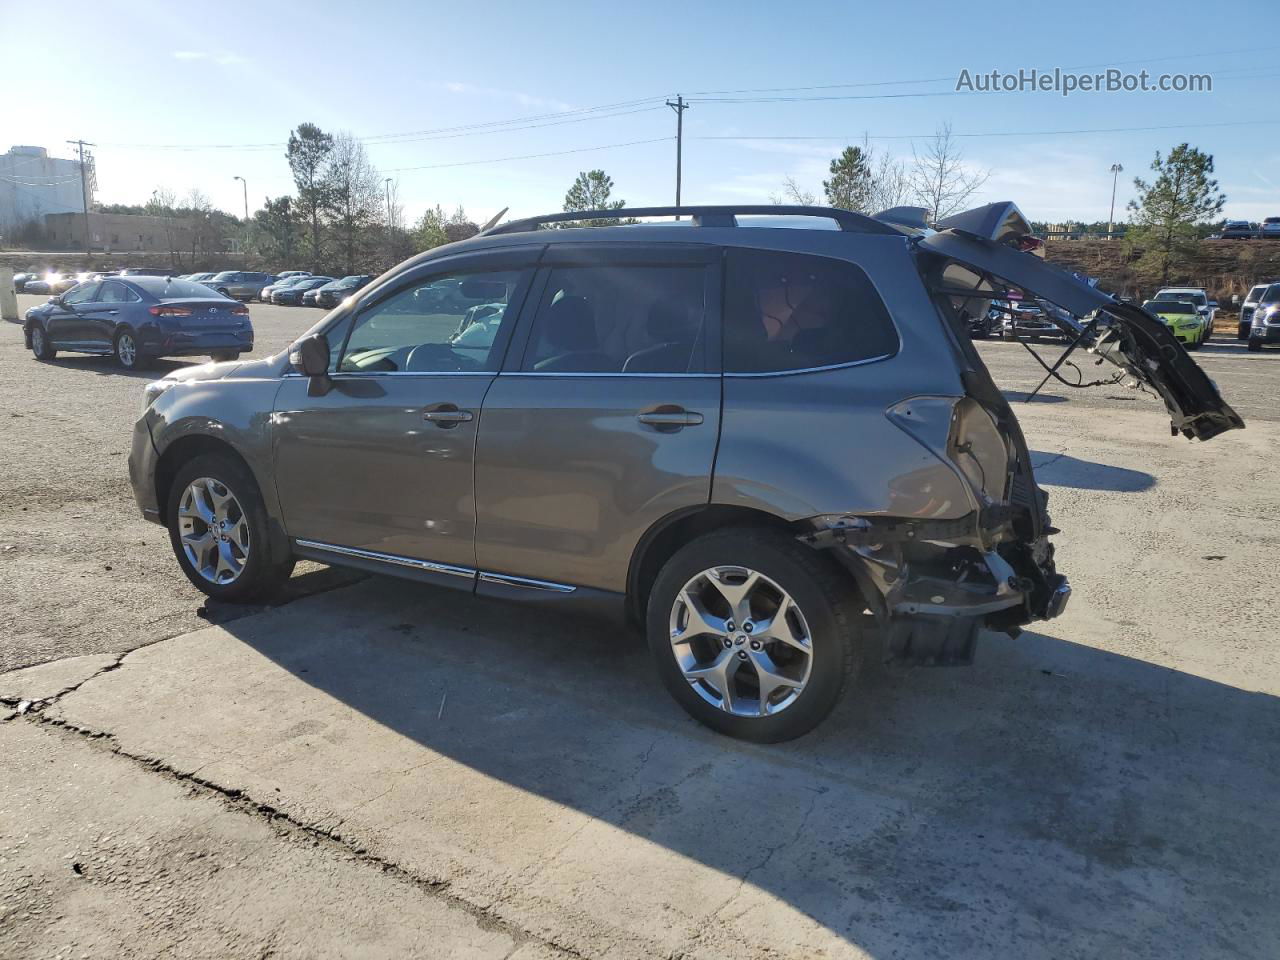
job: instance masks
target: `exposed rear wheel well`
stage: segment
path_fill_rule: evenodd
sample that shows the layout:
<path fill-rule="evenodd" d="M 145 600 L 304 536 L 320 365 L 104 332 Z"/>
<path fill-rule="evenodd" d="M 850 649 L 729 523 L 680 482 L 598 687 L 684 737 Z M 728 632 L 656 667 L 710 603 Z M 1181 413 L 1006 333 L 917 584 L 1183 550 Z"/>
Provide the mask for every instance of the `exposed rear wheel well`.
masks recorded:
<path fill-rule="evenodd" d="M 708 505 L 666 518 L 648 530 L 636 548 L 629 571 L 626 608 L 628 617 L 643 625 L 649 594 L 661 568 L 685 544 L 702 535 L 727 527 L 762 527 L 792 532 L 792 524 L 773 514 L 745 507 L 722 505 Z"/>
<path fill-rule="evenodd" d="M 230 456 L 239 461 L 251 477 L 253 472 L 242 456 L 229 443 L 204 435 L 193 435 L 181 438 L 170 445 L 160 457 L 155 473 L 156 499 L 163 518 L 174 478 L 183 465 L 195 457 L 210 453 L 217 453 Z"/>

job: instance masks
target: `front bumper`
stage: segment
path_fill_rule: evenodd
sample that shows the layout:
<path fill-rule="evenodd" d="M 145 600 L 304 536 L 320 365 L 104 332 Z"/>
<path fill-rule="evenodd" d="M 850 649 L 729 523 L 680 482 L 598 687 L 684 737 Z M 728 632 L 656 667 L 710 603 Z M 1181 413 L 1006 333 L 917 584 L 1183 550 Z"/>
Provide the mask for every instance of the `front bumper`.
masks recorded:
<path fill-rule="evenodd" d="M 1197 342 L 1200 337 L 1202 327 L 1198 325 L 1180 327 L 1176 327 L 1166 324 L 1170 332 L 1179 343 L 1186 344 L 1191 344 Z"/>
<path fill-rule="evenodd" d="M 156 472 L 159 456 L 155 448 L 148 423 L 148 415 L 144 413 L 135 424 L 128 462 L 129 477 L 134 496 L 144 519 L 162 525 L 163 521 L 156 495 Z"/>
<path fill-rule="evenodd" d="M 1250 327 L 1248 338 L 1252 341 L 1266 343 L 1275 343 L 1280 342 L 1280 324 L 1269 324 L 1265 326 L 1259 326 L 1255 325 Z"/>

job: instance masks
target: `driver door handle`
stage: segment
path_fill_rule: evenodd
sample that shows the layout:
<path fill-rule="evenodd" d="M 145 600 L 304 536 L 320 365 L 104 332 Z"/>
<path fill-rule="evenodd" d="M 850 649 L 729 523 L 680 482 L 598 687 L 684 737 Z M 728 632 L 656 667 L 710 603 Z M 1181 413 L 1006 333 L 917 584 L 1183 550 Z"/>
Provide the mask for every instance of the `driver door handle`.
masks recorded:
<path fill-rule="evenodd" d="M 472 411 L 458 408 L 456 404 L 448 403 L 437 403 L 426 408 L 422 415 L 422 419 L 445 429 L 454 427 L 460 423 L 472 421 L 474 416 Z"/>
<path fill-rule="evenodd" d="M 678 405 L 664 404 L 650 409 L 639 412 L 635 417 L 639 422 L 662 429 L 673 430 L 688 426 L 698 425 L 704 423 L 704 416 L 700 413 L 686 410 Z"/>

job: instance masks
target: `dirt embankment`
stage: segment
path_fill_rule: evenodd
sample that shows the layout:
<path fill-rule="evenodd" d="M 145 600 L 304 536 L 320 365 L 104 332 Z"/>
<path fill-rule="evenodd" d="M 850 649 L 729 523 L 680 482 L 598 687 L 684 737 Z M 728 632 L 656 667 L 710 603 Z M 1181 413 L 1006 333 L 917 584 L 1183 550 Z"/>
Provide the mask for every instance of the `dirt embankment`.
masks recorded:
<path fill-rule="evenodd" d="M 1228 311 L 1233 306 L 1231 296 L 1243 297 L 1254 284 L 1280 279 L 1280 241 L 1256 240 L 1206 240 L 1199 242 L 1196 257 L 1176 266 L 1170 275 L 1170 285 L 1203 287 Z M 1135 253 L 1126 252 L 1124 243 L 1118 240 L 1089 239 L 1085 240 L 1046 240 L 1046 259 L 1065 268 L 1098 278 L 1101 289 L 1120 295 L 1141 298 L 1154 293 L 1160 286 L 1160 276 L 1137 269 Z"/>

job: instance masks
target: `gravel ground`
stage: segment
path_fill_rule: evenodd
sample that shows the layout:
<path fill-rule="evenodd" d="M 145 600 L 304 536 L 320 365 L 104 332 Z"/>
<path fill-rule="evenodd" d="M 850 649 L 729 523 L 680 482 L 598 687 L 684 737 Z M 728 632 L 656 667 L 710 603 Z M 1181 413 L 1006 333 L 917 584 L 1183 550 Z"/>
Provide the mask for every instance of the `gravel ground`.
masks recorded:
<path fill-rule="evenodd" d="M 211 604 L 183 578 L 171 556 L 164 530 L 140 519 L 128 484 L 126 463 L 132 426 L 138 413 L 142 384 L 187 361 L 161 361 L 148 371 L 124 374 L 110 359 L 63 354 L 52 364 L 38 364 L 23 346 L 20 325 L 0 323 L 0 448 L 6 452 L 0 479 L 0 607 L 6 611 L 4 642 L 0 646 L 0 672 L 67 656 L 121 652 L 149 642 L 255 611 Z M 1280 420 L 1280 349 L 1253 355 L 1221 333 L 1197 358 L 1247 420 Z M 318 309 L 252 305 L 258 357 L 279 351 L 324 314 Z M 989 341 L 978 345 L 998 381 L 1016 400 L 1033 390 L 1042 375 L 1033 358 L 1017 344 Z M 1159 408 L 1153 397 L 1119 387 L 1076 391 L 1051 383 L 1031 405 L 1065 403 L 1103 412 Z M 353 574 L 300 563 L 285 600 L 351 581 Z M 20 312 L 42 301 L 43 297 L 19 296 Z M 1051 359 L 1062 347 L 1045 342 L 1037 347 Z"/>
<path fill-rule="evenodd" d="M 254 611 L 211 604 L 183 578 L 171 555 L 165 530 L 141 519 L 128 482 L 127 461 L 132 427 L 139 413 L 142 385 L 181 365 L 181 361 L 160 361 L 147 371 L 124 373 L 108 358 L 63 354 L 50 364 L 37 363 L 24 347 L 19 324 L 0 323 L 0 447 L 4 452 L 0 483 L 0 604 L 5 620 L 0 652 L 0 672 L 62 657 L 120 651 Z M 281 350 L 324 314 L 319 309 L 253 306 L 257 357 Z M 286 599 L 353 580 L 352 574 L 300 563 Z M 20 313 L 45 298 L 18 296 Z"/>

